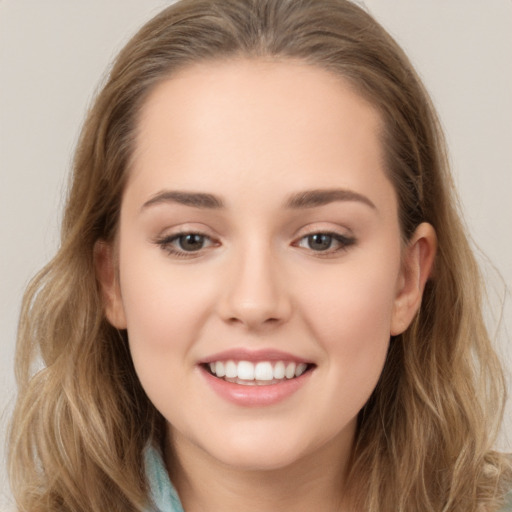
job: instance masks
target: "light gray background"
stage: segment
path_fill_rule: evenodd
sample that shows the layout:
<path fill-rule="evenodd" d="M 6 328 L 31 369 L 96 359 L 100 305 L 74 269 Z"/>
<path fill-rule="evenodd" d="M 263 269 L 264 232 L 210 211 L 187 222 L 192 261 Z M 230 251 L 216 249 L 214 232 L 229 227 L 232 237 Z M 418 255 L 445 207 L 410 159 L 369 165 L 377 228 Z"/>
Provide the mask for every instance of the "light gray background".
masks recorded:
<path fill-rule="evenodd" d="M 29 279 L 53 254 L 57 246 L 59 220 L 70 160 L 85 111 L 110 61 L 137 28 L 168 3 L 162 0 L 44 0 L 0 0 L 0 237 L 2 244 L 0 267 L 0 431 L 3 438 L 14 395 L 13 359 L 17 319 L 22 292 Z M 512 284 L 512 0 L 366 0 L 365 4 L 406 50 L 432 94 L 447 134 L 455 176 L 471 235 L 500 273 L 508 287 Z M 505 305 L 499 347 L 510 366 L 512 319 L 510 296 Z M 490 322 L 494 329 L 504 286 L 488 262 L 484 262 L 494 297 Z M 3 468 L 4 449 L 0 451 L 0 511 L 8 508 L 8 490 Z M 509 405 L 506 428 L 499 444 L 502 449 L 512 451 L 512 413 Z"/>

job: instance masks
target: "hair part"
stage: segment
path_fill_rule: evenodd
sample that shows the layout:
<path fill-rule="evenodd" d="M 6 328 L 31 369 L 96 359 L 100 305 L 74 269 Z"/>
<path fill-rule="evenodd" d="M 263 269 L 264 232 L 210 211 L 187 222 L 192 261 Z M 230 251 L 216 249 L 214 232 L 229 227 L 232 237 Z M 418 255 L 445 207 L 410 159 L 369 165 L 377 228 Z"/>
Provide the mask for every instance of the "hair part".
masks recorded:
<path fill-rule="evenodd" d="M 106 322 L 93 264 L 94 244 L 99 240 L 112 241 L 116 234 L 122 195 L 129 173 L 140 110 L 154 87 L 186 67 L 206 61 L 235 58 L 297 60 L 325 69 L 350 82 L 381 114 L 384 128 L 381 135 L 388 175 L 396 190 L 404 244 L 421 221 L 432 223 L 438 235 L 438 251 L 433 278 L 427 283 L 420 311 L 407 332 L 392 339 L 384 370 L 373 395 L 360 413 L 349 482 L 356 506 L 369 512 L 444 511 L 495 511 L 512 477 L 510 461 L 492 450 L 504 405 L 505 387 L 502 369 L 487 334 L 482 316 L 482 283 L 458 210 L 458 205 L 448 167 L 443 134 L 430 99 L 407 57 L 380 25 L 361 8 L 346 0 L 181 0 L 150 20 L 121 51 L 85 122 L 77 148 L 58 254 L 33 280 L 24 297 L 19 330 L 16 365 L 19 395 L 10 432 L 10 477 L 20 511 L 142 511 L 148 500 L 142 457 L 145 444 L 163 437 L 164 422 L 141 388 L 130 358 L 126 333 L 119 332 Z M 44 367 L 33 371 L 39 357 Z"/>

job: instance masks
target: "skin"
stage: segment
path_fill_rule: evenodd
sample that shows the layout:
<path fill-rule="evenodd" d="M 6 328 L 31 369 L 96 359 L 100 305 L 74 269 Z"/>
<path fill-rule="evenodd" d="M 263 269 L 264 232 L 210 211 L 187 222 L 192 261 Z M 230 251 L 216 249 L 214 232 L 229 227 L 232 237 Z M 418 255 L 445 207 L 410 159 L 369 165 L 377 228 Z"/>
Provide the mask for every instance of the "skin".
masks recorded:
<path fill-rule="evenodd" d="M 345 477 L 354 436 L 357 415 L 373 391 L 383 367 L 391 335 L 405 331 L 417 311 L 435 254 L 435 232 L 429 224 L 421 224 L 406 247 L 401 241 L 395 192 L 385 172 L 379 134 L 382 127 L 378 112 L 339 77 L 302 63 L 255 60 L 235 60 L 194 65 L 158 85 L 148 98 L 139 121 L 135 153 L 122 202 L 119 230 L 115 245 L 97 244 L 96 266 L 103 289 L 107 317 L 114 326 L 128 330 L 130 348 L 138 376 L 151 401 L 168 421 L 167 467 L 187 511 L 343 510 Z M 197 363 L 213 354 L 233 348 L 282 350 L 315 365 L 304 386 L 281 402 L 263 407 L 241 407 L 218 396 L 205 381 Z M 350 190 L 351 196 L 310 207 L 289 207 L 290 197 L 305 190 Z M 212 193 L 225 206 L 209 208 L 185 205 L 160 194 L 165 191 Z M 176 234 L 189 232 L 205 234 L 202 248 L 184 253 Z M 307 237 L 315 233 L 332 233 L 345 238 L 322 251 Z"/>

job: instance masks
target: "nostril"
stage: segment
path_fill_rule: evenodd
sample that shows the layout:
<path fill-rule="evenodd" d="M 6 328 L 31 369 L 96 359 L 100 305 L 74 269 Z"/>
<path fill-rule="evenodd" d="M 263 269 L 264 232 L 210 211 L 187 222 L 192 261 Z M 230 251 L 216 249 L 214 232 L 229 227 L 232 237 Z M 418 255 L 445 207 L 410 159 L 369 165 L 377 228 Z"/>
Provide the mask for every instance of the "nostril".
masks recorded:
<path fill-rule="evenodd" d="M 267 318 L 254 316 L 249 316 L 245 315 L 240 317 L 233 316 L 228 318 L 227 322 L 234 325 L 238 324 L 250 326 L 273 326 L 279 324 L 282 320 L 276 317 L 271 317 Z"/>

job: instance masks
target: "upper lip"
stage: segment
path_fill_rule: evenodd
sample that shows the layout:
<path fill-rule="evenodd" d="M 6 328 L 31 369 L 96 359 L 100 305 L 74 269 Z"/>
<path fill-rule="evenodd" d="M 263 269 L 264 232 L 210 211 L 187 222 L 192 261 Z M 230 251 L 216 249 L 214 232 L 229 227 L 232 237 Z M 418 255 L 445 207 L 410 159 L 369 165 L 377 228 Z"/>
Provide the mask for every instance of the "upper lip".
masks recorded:
<path fill-rule="evenodd" d="M 305 359 L 286 352 L 273 349 L 267 349 L 251 350 L 243 348 L 234 348 L 210 355 L 200 361 L 199 364 L 207 364 L 212 362 L 229 360 L 254 362 L 267 361 L 282 361 L 300 363 L 310 363 L 312 362 Z"/>

